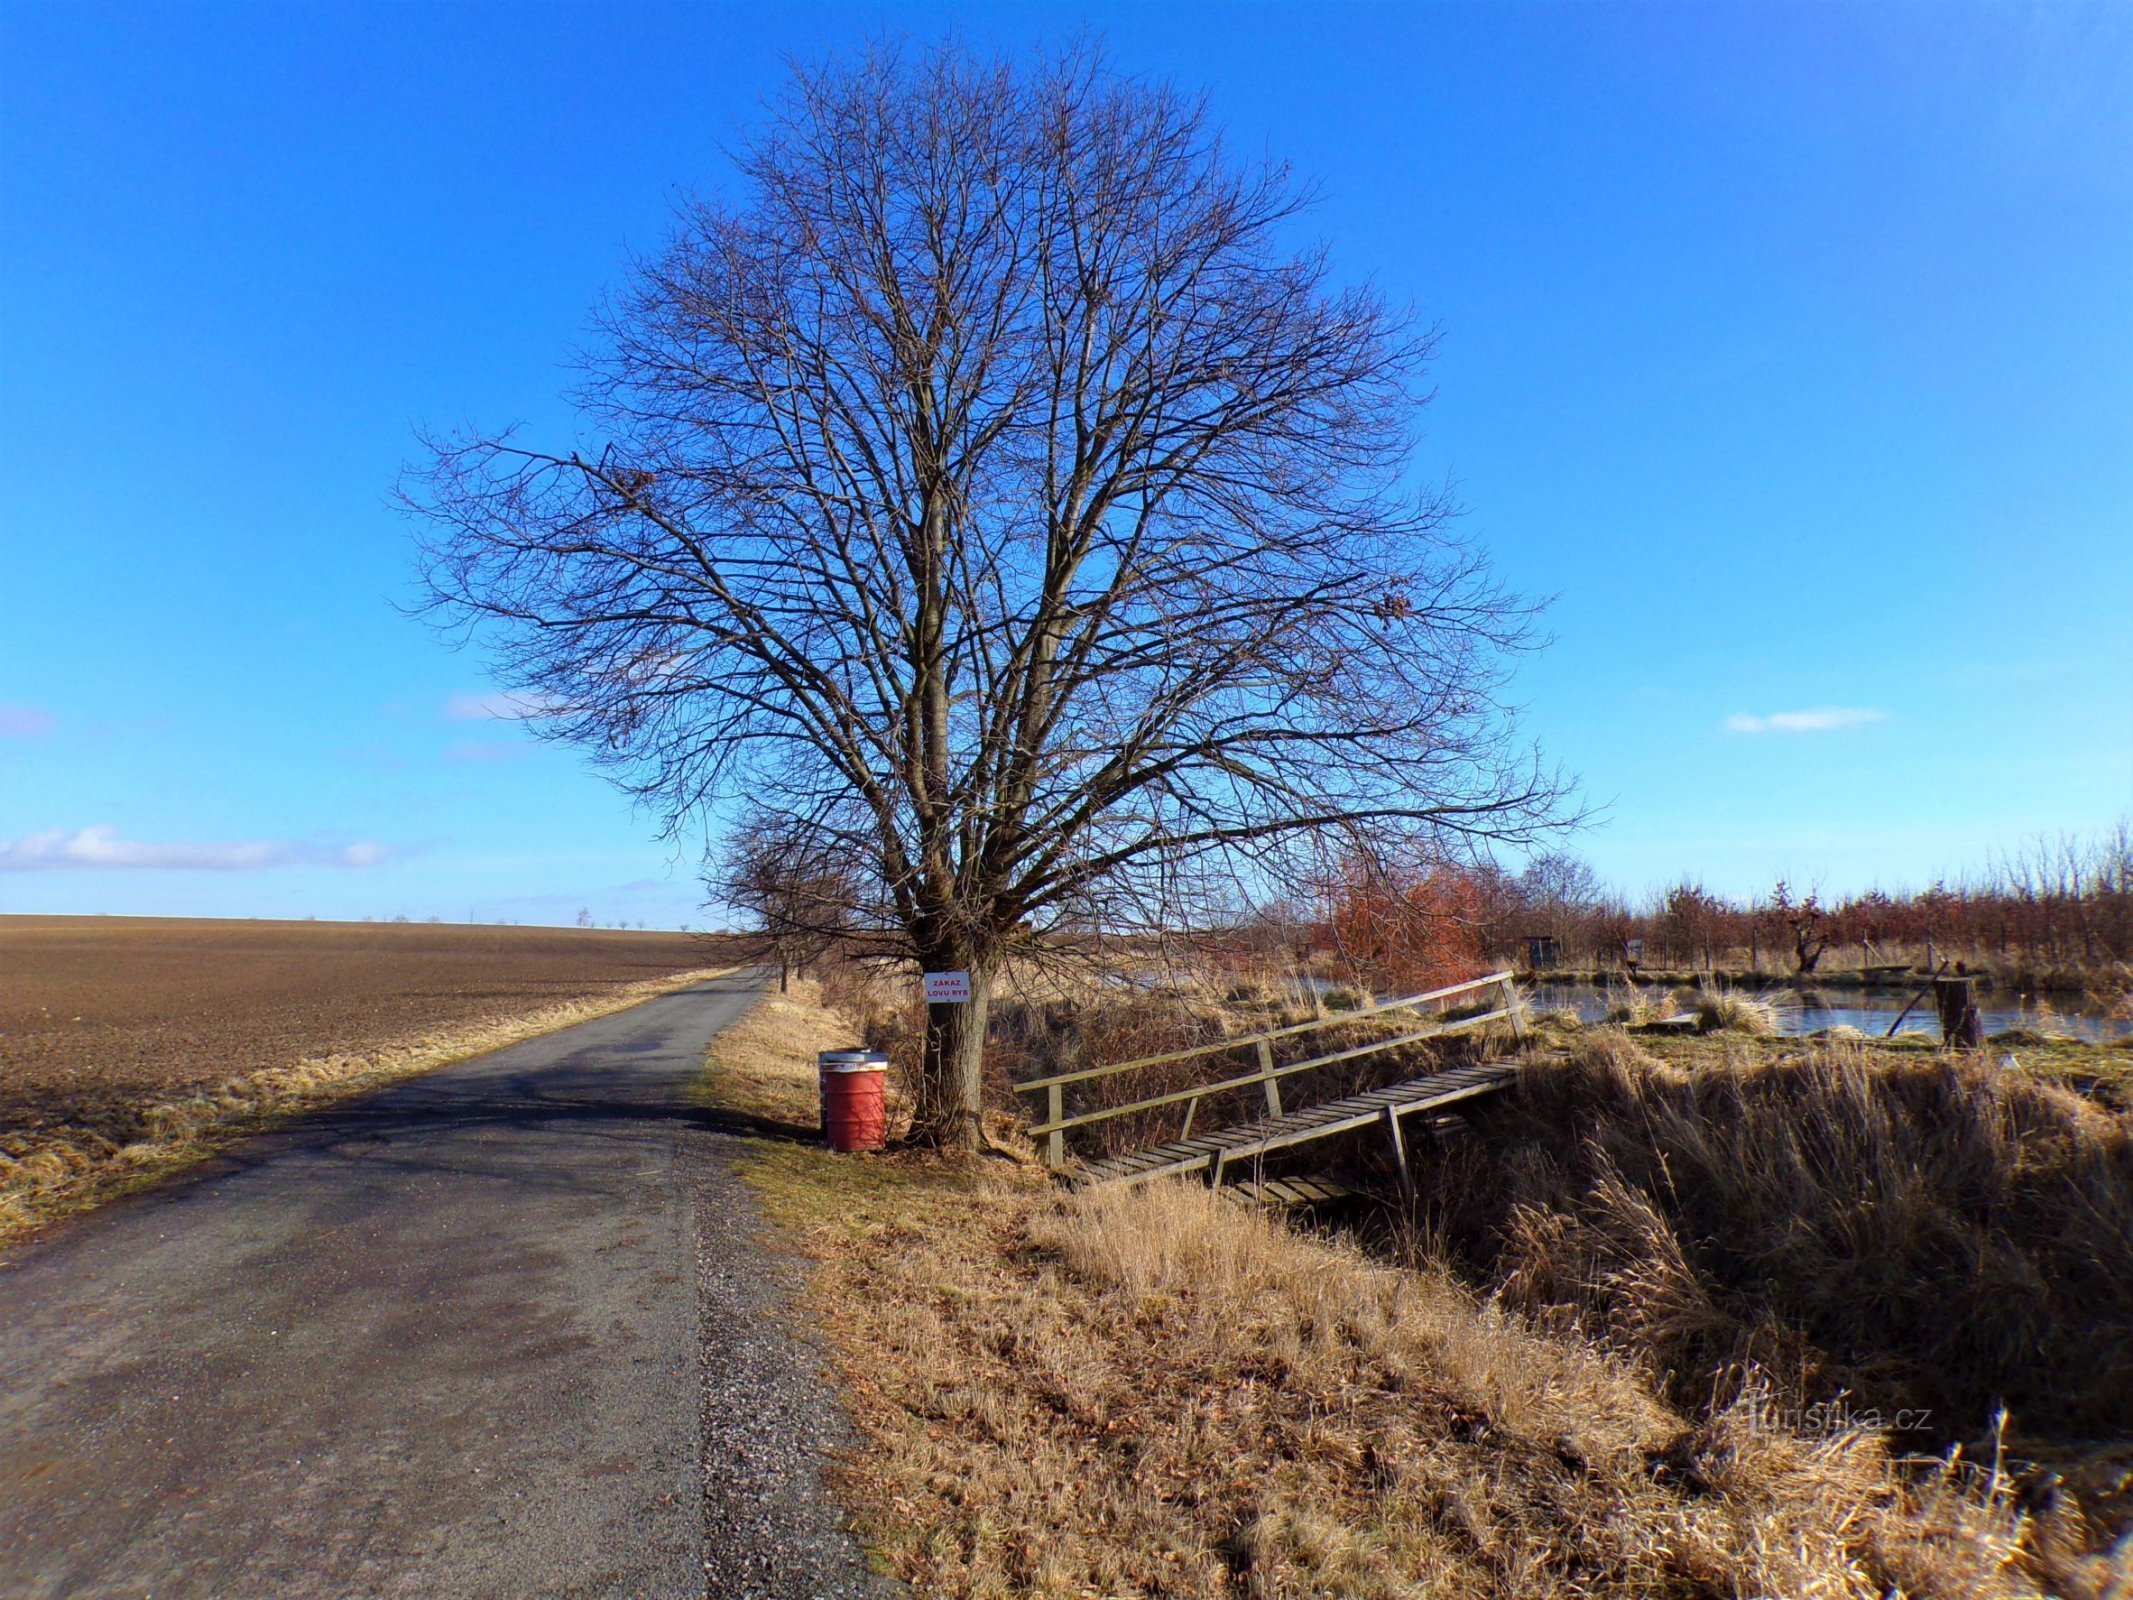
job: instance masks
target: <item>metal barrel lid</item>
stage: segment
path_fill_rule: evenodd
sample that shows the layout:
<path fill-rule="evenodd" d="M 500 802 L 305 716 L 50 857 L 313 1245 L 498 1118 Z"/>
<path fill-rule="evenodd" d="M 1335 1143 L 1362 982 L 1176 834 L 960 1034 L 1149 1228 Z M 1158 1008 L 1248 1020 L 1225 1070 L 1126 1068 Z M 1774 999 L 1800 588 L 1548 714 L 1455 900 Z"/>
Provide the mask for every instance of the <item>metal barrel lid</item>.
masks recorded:
<path fill-rule="evenodd" d="M 859 1050 L 823 1051 L 818 1056 L 818 1065 L 823 1072 L 853 1072 L 886 1071 L 889 1065 L 889 1058 L 883 1052 Z"/>

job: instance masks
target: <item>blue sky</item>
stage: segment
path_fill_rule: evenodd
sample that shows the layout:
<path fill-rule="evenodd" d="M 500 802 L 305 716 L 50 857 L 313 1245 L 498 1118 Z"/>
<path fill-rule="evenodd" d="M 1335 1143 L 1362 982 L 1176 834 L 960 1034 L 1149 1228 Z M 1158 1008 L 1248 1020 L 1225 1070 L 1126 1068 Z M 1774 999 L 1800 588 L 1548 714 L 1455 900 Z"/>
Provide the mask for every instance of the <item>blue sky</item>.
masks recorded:
<path fill-rule="evenodd" d="M 786 68 L 887 30 L 1015 48 L 1093 28 L 1123 69 L 1202 87 L 1239 144 L 1287 157 L 1326 190 L 1313 222 L 1340 263 L 1444 326 L 1422 468 L 1459 484 L 1468 522 L 1514 585 L 1552 596 L 1553 647 L 1518 674 L 1526 725 L 1606 809 L 1575 847 L 1633 891 L 1689 876 L 1741 893 L 1783 874 L 1830 889 L 1921 882 L 2039 833 L 2095 829 L 2133 809 L 2133 7 L 1846 4 L 856 7 L 314 5 L 108 7 L 10 2 L 0 10 L 0 910 L 168 913 L 701 921 L 693 845 L 674 846 L 572 756 L 487 715 L 485 666 L 410 621 L 409 531 L 387 502 L 416 425 L 513 421 L 560 437 L 565 356 L 630 252 L 657 246 L 679 190 L 724 182 L 724 160 Z"/>

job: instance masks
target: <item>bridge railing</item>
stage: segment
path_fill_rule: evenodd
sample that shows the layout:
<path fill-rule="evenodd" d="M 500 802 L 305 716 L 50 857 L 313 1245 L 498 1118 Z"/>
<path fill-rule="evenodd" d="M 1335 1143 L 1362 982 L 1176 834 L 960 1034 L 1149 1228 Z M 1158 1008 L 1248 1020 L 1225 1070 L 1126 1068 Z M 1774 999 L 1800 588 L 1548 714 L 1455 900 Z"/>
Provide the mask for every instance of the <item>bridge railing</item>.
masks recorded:
<path fill-rule="evenodd" d="M 1188 1138 L 1200 1101 L 1211 1095 L 1262 1085 L 1268 1116 L 1283 1115 L 1280 1080 L 1307 1071 L 1426 1040 L 1471 1031 L 1496 1022 L 1508 1022 L 1517 1038 L 1527 1035 L 1524 1007 L 1513 973 L 1504 971 L 1469 981 L 1304 1022 L 1142 1058 L 1029 1079 L 1013 1085 L 1016 1094 L 1044 1094 L 1044 1115 L 1029 1127 L 1031 1136 L 1045 1136 L 1045 1161 L 1055 1169 L 1065 1165 L 1065 1132 L 1135 1113 L 1180 1104 L 1186 1106 L 1179 1139 Z M 1124 1103 L 1066 1114 L 1064 1092 L 1068 1085 L 1093 1082 L 1150 1067 L 1227 1054 L 1249 1047 L 1257 1054 L 1256 1070 Z M 1355 1023 L 1361 1019 L 1402 1011 L 1420 1012 L 1425 1007 L 1437 1007 L 1440 1015 L 1416 1029 L 1365 1044 L 1276 1065 L 1273 1042 Z M 1479 995 L 1494 989 L 1496 1002 L 1485 1012 L 1444 1021 L 1440 1012 L 1454 1008 L 1460 996 Z"/>

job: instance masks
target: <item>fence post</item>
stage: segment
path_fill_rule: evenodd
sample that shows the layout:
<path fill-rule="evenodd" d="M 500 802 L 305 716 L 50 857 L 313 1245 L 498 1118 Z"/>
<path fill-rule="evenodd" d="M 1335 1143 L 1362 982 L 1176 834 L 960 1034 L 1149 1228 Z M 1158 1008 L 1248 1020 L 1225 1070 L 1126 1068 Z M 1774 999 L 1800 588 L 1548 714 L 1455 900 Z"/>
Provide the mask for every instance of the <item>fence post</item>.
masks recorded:
<path fill-rule="evenodd" d="M 1380 1113 L 1390 1145 L 1402 1199 L 1411 1205 L 1416 1197 L 1415 1180 L 1409 1167 L 1407 1149 L 1399 1119 L 1399 1107 L 1387 1104 Z"/>
<path fill-rule="evenodd" d="M 1514 977 L 1506 976 L 1500 986 L 1504 992 L 1506 1006 L 1509 1011 L 1514 1039 L 1523 1044 L 1528 1038 L 1528 1025 L 1525 1006 Z"/>
<path fill-rule="evenodd" d="M 1064 1165 L 1063 1131 L 1055 1128 L 1047 1135 L 1045 1161 L 1048 1167 L 1056 1170 Z M 1063 1119 L 1063 1087 L 1055 1083 L 1047 1087 L 1047 1108 L 1046 1121 L 1055 1124 Z"/>
<path fill-rule="evenodd" d="M 1270 1115 L 1277 1118 L 1284 1114 L 1278 1081 L 1274 1075 L 1274 1062 L 1268 1041 L 1262 1039 L 1257 1042 L 1257 1055 L 1263 1081 L 1266 1103 Z"/>

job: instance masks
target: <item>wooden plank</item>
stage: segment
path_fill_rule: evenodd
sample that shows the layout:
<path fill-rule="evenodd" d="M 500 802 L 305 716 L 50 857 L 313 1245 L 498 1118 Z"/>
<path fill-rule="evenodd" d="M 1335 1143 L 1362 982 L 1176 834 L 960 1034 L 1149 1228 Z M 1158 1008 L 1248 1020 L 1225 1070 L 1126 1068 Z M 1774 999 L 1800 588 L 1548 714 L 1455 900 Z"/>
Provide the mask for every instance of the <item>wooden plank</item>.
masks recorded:
<path fill-rule="evenodd" d="M 1255 1183 L 1243 1183 L 1225 1186 L 1220 1192 L 1224 1197 L 1245 1204 L 1290 1207 L 1333 1203 L 1351 1197 L 1353 1192 L 1338 1184 L 1307 1178 L 1288 1178 Z"/>
<path fill-rule="evenodd" d="M 1179 1160 L 1121 1169 L 1102 1163 L 1083 1168 L 1075 1177 L 1079 1186 L 1086 1187 L 1115 1183 L 1128 1185 L 1157 1178 L 1196 1171 L 1209 1165 L 1212 1159 L 1204 1154 Z"/>
<path fill-rule="evenodd" d="M 1280 1133 L 1258 1142 L 1257 1150 L 1284 1150 L 1295 1143 L 1309 1143 L 1314 1139 L 1330 1139 L 1335 1135 L 1357 1129 L 1377 1118 L 1384 1107 L 1373 1105 L 1307 1129 Z M 1495 1084 L 1469 1084 L 1400 1105 L 1400 1111 L 1453 1103 L 1495 1091 Z"/>
<path fill-rule="evenodd" d="M 1307 1203 L 1329 1203 L 1349 1198 L 1354 1193 L 1344 1185 L 1325 1179 L 1302 1177 L 1288 1180 L 1289 1187 Z"/>
<path fill-rule="evenodd" d="M 1155 1145 L 1134 1156 L 1110 1159 L 1083 1168 L 1083 1183 L 1136 1182 L 1155 1177 L 1209 1168 L 1218 1172 L 1237 1161 L 1258 1159 L 1272 1152 L 1348 1132 L 1381 1120 L 1396 1131 L 1399 1116 L 1494 1092 L 1509 1085 L 1517 1076 L 1516 1066 L 1488 1066 L 1453 1070 L 1335 1101 L 1278 1119 L 1246 1124 L 1179 1145 Z"/>
<path fill-rule="evenodd" d="M 1353 1101 L 1335 1101 L 1314 1109 L 1319 1115 L 1313 1118 L 1284 1119 L 1284 1125 L 1263 1124 L 1249 1125 L 1245 1130 L 1253 1147 L 1271 1147 L 1289 1142 L 1288 1136 L 1294 1132 L 1320 1138 L 1370 1122 L 1385 1108 L 1377 1104 L 1358 1104 Z M 1510 1071 L 1500 1078 L 1478 1082 L 1445 1084 L 1431 1080 L 1415 1080 L 1416 1090 L 1396 1103 L 1401 1111 L 1422 1109 L 1494 1091 L 1510 1081 Z"/>
<path fill-rule="evenodd" d="M 1197 1154 L 1215 1154 L 1210 1150 L 1177 1150 L 1159 1143 L 1145 1150 L 1134 1150 L 1123 1156 L 1111 1156 L 1111 1166 L 1116 1167 L 1158 1167 L 1167 1161 L 1177 1161 L 1177 1156 Z"/>
<path fill-rule="evenodd" d="M 1110 1158 L 1090 1165 L 1120 1171 L 1142 1170 L 1158 1165 L 1167 1158 L 1159 1153 L 1143 1151 L 1120 1157 Z"/>

